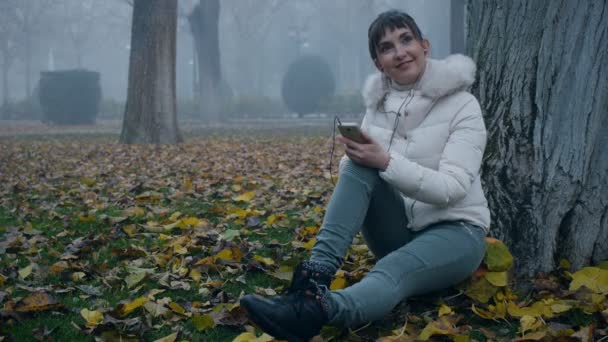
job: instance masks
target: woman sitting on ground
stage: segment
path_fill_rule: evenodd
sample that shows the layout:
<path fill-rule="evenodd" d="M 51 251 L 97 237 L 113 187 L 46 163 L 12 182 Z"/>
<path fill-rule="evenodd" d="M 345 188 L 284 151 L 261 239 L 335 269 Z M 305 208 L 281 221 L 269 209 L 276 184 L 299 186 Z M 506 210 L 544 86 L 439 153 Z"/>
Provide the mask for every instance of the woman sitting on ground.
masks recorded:
<path fill-rule="evenodd" d="M 490 215 L 480 180 L 480 167 L 486 142 L 486 131 L 479 103 L 467 90 L 474 81 L 476 66 L 470 58 L 455 54 L 443 60 L 428 59 L 430 44 L 422 35 L 413 18 L 402 12 L 393 10 L 380 14 L 370 25 L 368 33 L 370 55 L 379 72 L 368 79 L 363 92 L 367 110 L 361 126 L 366 142 L 358 143 L 340 136 L 347 153 L 340 164 L 340 175 L 330 201 L 310 259 L 297 266 L 288 295 L 269 299 L 254 295 L 243 296 L 241 303 L 254 323 L 277 339 L 306 340 L 318 334 L 323 325 L 354 326 L 382 318 L 401 301 L 411 296 L 448 287 L 464 280 L 478 267 L 485 253 L 485 239 L 490 223 Z M 338 291 L 328 290 L 332 277 L 339 268 L 354 236 L 361 231 L 370 249 L 378 259 L 372 270 L 358 283 Z"/>

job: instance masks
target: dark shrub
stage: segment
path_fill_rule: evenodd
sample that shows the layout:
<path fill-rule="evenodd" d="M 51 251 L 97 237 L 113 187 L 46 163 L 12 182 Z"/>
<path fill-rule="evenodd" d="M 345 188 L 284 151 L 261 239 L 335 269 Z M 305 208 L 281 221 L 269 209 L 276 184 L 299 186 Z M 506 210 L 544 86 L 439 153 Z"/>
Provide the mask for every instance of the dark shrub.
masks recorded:
<path fill-rule="evenodd" d="M 296 113 L 300 116 L 304 114 L 313 113 L 319 111 L 322 100 L 332 97 L 335 89 L 335 83 L 333 74 L 329 66 L 321 57 L 309 55 L 300 57 L 289 66 L 282 82 L 282 97 L 288 109 Z"/>
<path fill-rule="evenodd" d="M 69 70 L 63 71 L 41 72 L 41 76 L 39 84 L 40 92 L 40 102 L 43 112 L 43 121 L 58 124 L 94 124 L 98 114 L 101 96 L 100 79 L 99 73 L 85 70 Z"/>

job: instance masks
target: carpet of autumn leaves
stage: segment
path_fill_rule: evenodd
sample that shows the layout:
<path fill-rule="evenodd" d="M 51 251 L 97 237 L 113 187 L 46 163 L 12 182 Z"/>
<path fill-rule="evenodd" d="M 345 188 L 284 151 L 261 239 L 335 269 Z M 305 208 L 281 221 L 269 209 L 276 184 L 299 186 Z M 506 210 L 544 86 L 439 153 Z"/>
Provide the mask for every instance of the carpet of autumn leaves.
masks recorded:
<path fill-rule="evenodd" d="M 171 146 L 125 146 L 114 143 L 115 137 L 71 137 L 0 140 L 0 341 L 64 341 L 75 340 L 120 341 L 273 341 L 249 324 L 237 301 L 241 295 L 254 292 L 270 297 L 282 291 L 288 283 L 295 264 L 306 257 L 315 240 L 333 184 L 327 169 L 331 140 L 324 136 L 299 134 L 278 136 L 267 133 L 259 135 L 228 134 L 190 138 L 186 144 Z M 362 341 L 468 340 L 605 340 L 608 315 L 608 264 L 571 271 L 565 259 L 559 272 L 516 284 L 509 274 L 514 260 L 502 242 L 489 238 L 486 259 L 478 271 L 468 281 L 444 292 L 413 298 L 398 307 L 383 320 L 354 329 L 326 328 L 318 339 Z M 338 289 L 360 280 L 373 265 L 374 259 L 360 238 L 356 238 L 331 288 Z"/>

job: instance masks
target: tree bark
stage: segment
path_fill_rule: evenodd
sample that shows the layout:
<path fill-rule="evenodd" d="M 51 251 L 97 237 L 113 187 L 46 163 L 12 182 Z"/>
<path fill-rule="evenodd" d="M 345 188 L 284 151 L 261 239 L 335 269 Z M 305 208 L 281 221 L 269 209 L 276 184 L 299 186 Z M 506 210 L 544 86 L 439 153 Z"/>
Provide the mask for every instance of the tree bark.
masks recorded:
<path fill-rule="evenodd" d="M 171 144 L 181 142 L 182 138 L 178 128 L 176 113 L 176 48 L 177 0 L 135 0 L 133 6 L 133 13 L 127 101 L 120 140 L 121 143 L 162 144 Z"/>
<path fill-rule="evenodd" d="M 199 79 L 199 96 L 201 116 L 211 121 L 219 121 L 221 117 L 222 98 L 221 85 L 221 77 L 219 47 L 219 33 L 218 29 L 220 5 L 219 0 L 201 0 L 188 17 L 192 33 L 194 37 L 195 47 L 197 51 Z"/>
<path fill-rule="evenodd" d="M 562 258 L 569 260 L 574 268 L 608 259 L 608 133 L 608 36 L 608 1 L 527 0 L 468 0 L 468 53 L 478 62 L 478 81 L 473 89 L 484 110 L 489 135 L 483 170 L 483 179 L 493 217 L 492 233 L 507 243 L 516 257 L 516 270 L 521 276 L 554 270 Z"/>

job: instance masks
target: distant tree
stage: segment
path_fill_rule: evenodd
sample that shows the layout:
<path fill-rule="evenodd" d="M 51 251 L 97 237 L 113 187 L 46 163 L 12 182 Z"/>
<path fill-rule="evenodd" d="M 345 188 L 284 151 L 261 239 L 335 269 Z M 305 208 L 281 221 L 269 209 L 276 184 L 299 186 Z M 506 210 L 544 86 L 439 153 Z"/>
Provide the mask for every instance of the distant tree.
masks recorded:
<path fill-rule="evenodd" d="M 61 22 L 61 28 L 71 43 L 76 59 L 76 65 L 79 69 L 83 67 L 83 59 L 88 45 L 91 41 L 91 37 L 94 30 L 99 29 L 100 25 L 100 19 L 112 15 L 104 5 L 94 0 L 64 0 L 59 3 L 58 9 Z"/>
<path fill-rule="evenodd" d="M 0 59 L 1 65 L 0 70 L 2 73 L 2 104 L 0 108 L 0 114 L 3 119 L 8 119 L 10 114 L 9 108 L 10 96 L 10 90 L 8 80 L 10 70 L 16 56 L 16 41 L 18 32 L 17 31 L 15 23 L 10 16 L 13 14 L 9 3 L 3 1 L 0 5 Z"/>
<path fill-rule="evenodd" d="M 220 65 L 219 34 L 218 28 L 220 9 L 220 5 L 219 0 L 202 0 L 193 9 L 188 18 L 194 39 L 194 43 L 198 60 L 199 84 L 199 96 L 201 116 L 206 119 L 212 121 L 219 121 L 221 117 L 222 97 L 222 93 L 221 89 L 222 79 Z"/>
<path fill-rule="evenodd" d="M 608 1 L 534 0 L 469 0 L 467 50 L 477 63 L 479 79 L 473 90 L 484 110 L 489 135 L 482 175 L 493 218 L 492 233 L 508 244 L 516 256 L 518 273 L 526 275 L 550 271 L 556 268 L 562 258 L 569 260 L 574 268 L 608 259 L 608 48 Z"/>
<path fill-rule="evenodd" d="M 15 0 L 1 0 L 10 11 L 10 20 L 12 20 L 18 31 L 18 38 L 16 41 L 18 47 L 20 47 L 23 57 L 23 61 L 25 68 L 25 90 L 26 98 L 30 99 L 32 88 L 31 84 L 32 80 L 32 60 L 35 46 L 34 39 L 43 29 L 46 23 L 45 18 L 53 4 L 53 0 L 39 0 L 35 1 Z"/>
<path fill-rule="evenodd" d="M 229 18 L 230 33 L 235 35 L 236 47 L 229 47 L 240 51 L 247 51 L 251 53 L 238 53 L 222 58 L 222 62 L 227 61 L 239 66 L 254 65 L 256 67 L 248 67 L 238 68 L 238 78 L 248 80 L 248 82 L 237 82 L 231 85 L 237 95 L 243 95 L 259 97 L 264 96 L 274 70 L 268 68 L 277 68 L 264 47 L 269 45 L 270 30 L 276 22 L 275 14 L 283 8 L 289 2 L 281 0 L 222 0 L 222 11 L 228 13 L 223 16 Z"/>
<path fill-rule="evenodd" d="M 133 4 L 133 12 L 127 101 L 120 140 L 121 143 L 166 144 L 181 142 L 182 138 L 178 128 L 176 113 L 176 44 L 177 0 L 135 0 Z"/>

